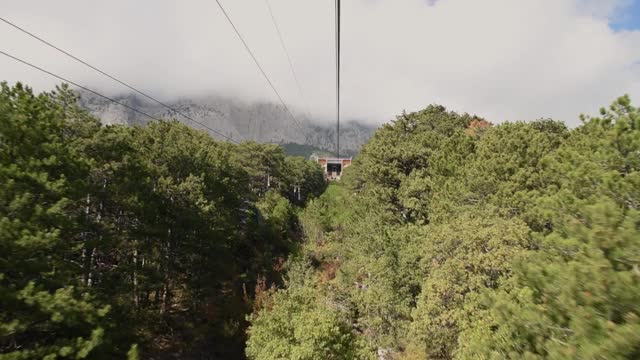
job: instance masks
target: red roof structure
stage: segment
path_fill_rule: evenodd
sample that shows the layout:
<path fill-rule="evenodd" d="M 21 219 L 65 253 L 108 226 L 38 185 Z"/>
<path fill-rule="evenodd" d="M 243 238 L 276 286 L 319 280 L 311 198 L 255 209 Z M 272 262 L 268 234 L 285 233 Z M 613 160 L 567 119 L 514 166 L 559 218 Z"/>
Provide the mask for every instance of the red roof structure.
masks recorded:
<path fill-rule="evenodd" d="M 317 162 L 324 170 L 325 174 L 325 178 L 328 180 L 339 180 L 341 177 L 343 169 L 351 165 L 352 161 L 352 158 L 321 157 L 312 154 L 311 159 Z"/>

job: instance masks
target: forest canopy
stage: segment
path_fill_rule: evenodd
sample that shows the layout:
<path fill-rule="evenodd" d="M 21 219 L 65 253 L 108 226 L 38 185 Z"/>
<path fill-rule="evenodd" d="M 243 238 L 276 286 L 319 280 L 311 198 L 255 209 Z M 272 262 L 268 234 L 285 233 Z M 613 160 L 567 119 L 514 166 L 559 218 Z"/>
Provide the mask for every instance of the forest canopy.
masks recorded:
<path fill-rule="evenodd" d="M 196 131 L 176 121 L 153 122 L 147 126 L 102 126 L 99 121 L 77 106 L 76 94 L 65 85 L 53 92 L 36 95 L 21 83 L 12 87 L 2 83 L 0 97 L 0 359 L 112 358 L 148 358 L 155 354 L 174 354 L 180 357 L 243 358 L 246 316 L 252 309 L 255 296 L 265 282 L 278 283 L 281 262 L 299 240 L 296 212 L 309 198 L 320 195 L 326 186 L 321 168 L 314 163 L 298 158 L 285 157 L 282 147 L 248 142 L 238 145 L 217 141 L 203 131 Z"/>
<path fill-rule="evenodd" d="M 334 185 L 308 205 L 301 217 L 307 238 L 299 255 L 291 258 L 287 286 L 273 294 L 273 303 L 252 314 L 247 351 L 249 358 L 258 360 L 279 358 L 388 359 L 634 359 L 640 356 L 640 111 L 624 95 L 595 117 L 582 116 L 583 124 L 574 129 L 549 119 L 493 125 L 479 117 L 455 113 L 435 104 L 419 112 L 406 113 L 380 128 L 345 172 L 342 183 Z M 309 322 L 334 324 L 328 332 L 319 326 L 308 332 Z M 310 315 L 322 308 L 322 320 Z"/>
<path fill-rule="evenodd" d="M 345 171 L 341 181 L 327 186 L 321 166 L 300 157 L 288 157 L 281 146 L 245 142 L 238 144 L 223 142 L 174 120 L 153 122 L 145 126 L 106 126 L 77 105 L 77 94 L 64 85 L 49 93 L 36 94 L 27 86 L 1 84 L 0 98 L 0 359 L 144 359 L 173 358 L 270 360 L 275 359 L 633 359 L 640 358 L 640 112 L 625 95 L 594 117 L 582 116 L 582 125 L 572 129 L 552 119 L 494 124 L 478 116 L 453 112 L 440 105 L 401 115 L 380 127 Z"/>

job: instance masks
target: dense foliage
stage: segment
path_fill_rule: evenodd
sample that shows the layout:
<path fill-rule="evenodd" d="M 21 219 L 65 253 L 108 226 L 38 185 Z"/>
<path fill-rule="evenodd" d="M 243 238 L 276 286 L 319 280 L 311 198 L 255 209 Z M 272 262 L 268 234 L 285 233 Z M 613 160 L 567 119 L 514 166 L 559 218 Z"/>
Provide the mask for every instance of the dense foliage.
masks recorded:
<path fill-rule="evenodd" d="M 419 112 L 406 114 L 381 127 L 346 171 L 342 183 L 333 185 L 321 197 L 312 201 L 301 216 L 307 239 L 302 249 L 289 259 L 286 287 L 273 291 L 251 317 L 247 354 L 252 359 L 456 359 L 640 359 L 640 113 L 625 95 L 595 118 L 583 117 L 583 125 L 571 130 L 555 120 L 507 123 L 495 126 L 477 117 L 453 113 L 437 105 Z"/>
<path fill-rule="evenodd" d="M 235 145 L 213 140 L 210 136 L 173 121 L 152 123 L 146 127 L 104 126 L 76 106 L 76 95 L 65 86 L 54 92 L 37 95 L 19 83 L 14 88 L 2 83 L 0 94 L 0 359 L 115 358 L 149 358 L 157 354 L 210 359 L 243 358 L 246 318 L 266 283 L 277 283 L 284 258 L 294 248 L 299 235 L 296 217 L 297 207 L 324 190 L 325 184 L 321 168 L 301 158 L 286 158 L 280 146 L 249 143 Z"/>
<path fill-rule="evenodd" d="M 450 112 L 439 105 L 401 116 L 380 128 L 344 174 L 342 182 L 327 187 L 320 167 L 302 158 L 287 157 L 278 145 L 223 143 L 175 121 L 154 122 L 145 127 L 105 126 L 77 106 L 76 95 L 65 86 L 39 96 L 20 84 L 10 87 L 2 83 L 0 95 L 0 359 L 128 358 L 275 359 L 640 359 L 640 112 L 624 96 L 573 130 L 552 119 L 492 125 L 478 117 Z"/>

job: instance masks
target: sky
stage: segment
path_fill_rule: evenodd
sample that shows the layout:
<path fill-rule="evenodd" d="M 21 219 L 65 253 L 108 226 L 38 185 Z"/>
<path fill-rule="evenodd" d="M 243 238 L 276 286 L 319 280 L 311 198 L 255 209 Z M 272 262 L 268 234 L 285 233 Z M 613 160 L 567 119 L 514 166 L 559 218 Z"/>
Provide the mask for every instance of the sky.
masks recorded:
<path fill-rule="evenodd" d="M 342 4 L 342 119 L 357 119 L 377 125 L 405 111 L 416 111 L 436 102 L 458 112 L 477 114 L 492 122 L 555 118 L 575 127 L 580 113 L 595 114 L 598 109 L 627 92 L 638 104 L 640 99 L 640 0 L 343 0 Z M 112 0 L 105 2 L 78 0 L 0 0 L 0 16 L 34 33 L 128 83 L 163 100 L 214 94 L 236 97 L 248 101 L 278 101 L 213 0 Z M 302 95 L 298 91 L 264 0 L 220 0 L 287 104 L 297 113 L 307 112 L 321 121 L 334 121 L 335 99 L 334 0 L 269 0 L 301 84 Z M 91 88 L 112 95 L 126 93 L 127 89 L 0 22 L 0 49 Z M 24 82 L 39 91 L 51 90 L 59 81 L 0 55 L 0 80 Z"/>
<path fill-rule="evenodd" d="M 627 1 L 624 5 L 620 7 L 618 13 L 610 20 L 610 25 L 613 30 L 618 31 L 640 29 L 640 1 L 636 0 L 634 1 Z"/>

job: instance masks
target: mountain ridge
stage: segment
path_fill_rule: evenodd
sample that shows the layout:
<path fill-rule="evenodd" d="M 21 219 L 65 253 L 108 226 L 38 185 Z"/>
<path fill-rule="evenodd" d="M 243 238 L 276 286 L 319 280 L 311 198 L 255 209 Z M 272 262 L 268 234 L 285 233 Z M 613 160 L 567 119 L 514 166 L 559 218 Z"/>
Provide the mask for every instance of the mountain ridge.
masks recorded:
<path fill-rule="evenodd" d="M 265 102 L 244 102 L 240 100 L 215 96 L 186 97 L 166 102 L 167 105 L 236 141 L 254 141 L 262 143 L 295 144 L 306 145 L 328 151 L 335 151 L 336 128 L 301 115 L 296 115 L 297 124 L 282 105 Z M 87 92 L 80 91 L 78 104 L 107 124 L 144 125 L 150 121 L 146 116 Z M 150 101 L 134 94 L 122 94 L 112 98 L 118 101 L 157 118 L 176 119 L 195 128 L 205 130 L 215 137 L 220 138 L 217 134 L 159 104 Z M 341 151 L 346 155 L 352 155 L 358 152 L 360 148 L 374 133 L 377 128 L 356 120 L 352 120 L 341 123 L 340 139 Z"/>

